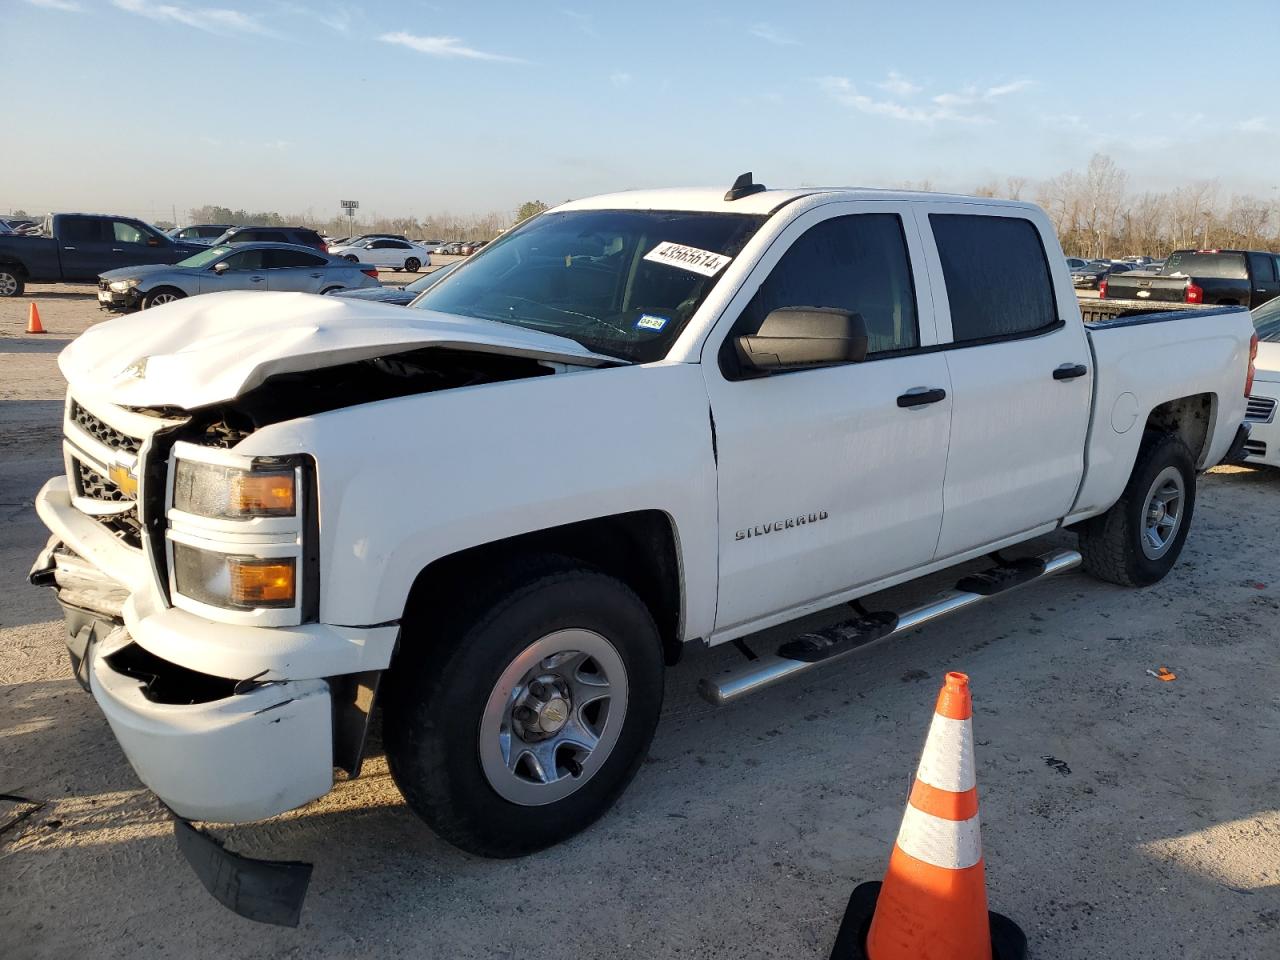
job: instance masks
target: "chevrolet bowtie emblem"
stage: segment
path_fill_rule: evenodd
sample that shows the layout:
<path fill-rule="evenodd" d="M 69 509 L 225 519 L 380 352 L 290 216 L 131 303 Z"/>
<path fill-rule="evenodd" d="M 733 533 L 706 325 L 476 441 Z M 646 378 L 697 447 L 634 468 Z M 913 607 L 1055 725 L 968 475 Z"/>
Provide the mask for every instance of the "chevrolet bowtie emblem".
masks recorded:
<path fill-rule="evenodd" d="M 123 463 L 113 463 L 109 468 L 108 473 L 109 479 L 123 492 L 128 496 L 136 498 L 138 491 L 138 481 L 131 466 Z"/>

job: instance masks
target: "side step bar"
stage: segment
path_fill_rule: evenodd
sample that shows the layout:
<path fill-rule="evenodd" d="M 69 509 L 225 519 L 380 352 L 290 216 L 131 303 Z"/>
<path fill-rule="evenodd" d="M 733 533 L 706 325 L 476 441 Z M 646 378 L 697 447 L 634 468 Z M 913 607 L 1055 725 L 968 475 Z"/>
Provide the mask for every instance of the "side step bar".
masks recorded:
<path fill-rule="evenodd" d="M 988 570 L 962 578 L 954 589 L 941 594 L 930 601 L 898 615 L 890 613 L 862 613 L 857 617 L 796 638 L 781 645 L 775 655 L 764 655 L 728 669 L 713 678 L 703 678 L 699 684 L 699 693 L 709 702 L 718 706 L 729 704 L 767 687 L 843 657 L 851 652 L 869 649 L 893 637 L 1017 588 L 1078 567 L 1082 561 L 1081 553 L 1073 550 L 1058 550 L 1039 556 L 1000 564 Z"/>

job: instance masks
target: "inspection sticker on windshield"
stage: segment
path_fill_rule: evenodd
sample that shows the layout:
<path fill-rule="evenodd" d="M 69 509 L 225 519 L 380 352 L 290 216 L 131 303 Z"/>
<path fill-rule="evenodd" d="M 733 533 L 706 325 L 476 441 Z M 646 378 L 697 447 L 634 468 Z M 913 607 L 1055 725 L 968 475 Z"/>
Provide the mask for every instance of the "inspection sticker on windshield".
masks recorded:
<path fill-rule="evenodd" d="M 650 314 L 643 314 L 637 321 L 635 325 L 637 329 L 660 331 L 664 328 L 668 321 L 668 318 L 657 316 Z"/>
<path fill-rule="evenodd" d="M 708 276 L 714 276 L 731 261 L 732 257 L 722 255 L 692 247 L 670 242 L 662 242 L 644 256 L 645 260 L 656 262 Z"/>

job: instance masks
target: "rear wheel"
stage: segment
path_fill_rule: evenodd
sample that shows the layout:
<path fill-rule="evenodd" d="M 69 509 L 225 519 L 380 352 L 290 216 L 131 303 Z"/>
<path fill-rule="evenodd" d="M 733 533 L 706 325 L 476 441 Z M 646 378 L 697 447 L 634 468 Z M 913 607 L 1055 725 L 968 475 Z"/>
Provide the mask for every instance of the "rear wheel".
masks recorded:
<path fill-rule="evenodd" d="M 421 263 L 419 259 L 411 257 L 407 259 L 404 265 L 404 269 L 408 272 L 418 272 L 421 266 Z"/>
<path fill-rule="evenodd" d="M 141 306 L 143 310 L 163 305 L 186 297 L 185 293 L 175 288 L 167 287 L 162 287 L 149 292 L 142 297 Z"/>
<path fill-rule="evenodd" d="M 648 609 L 626 584 L 583 565 L 556 558 L 508 579 L 483 602 L 466 605 L 441 624 L 408 625 L 407 641 L 389 677 L 383 737 L 392 774 L 411 808 L 445 840 L 473 854 L 511 858 L 536 851 L 575 835 L 606 812 L 634 776 L 653 737 L 663 696 L 663 663 L 660 639 Z"/>
<path fill-rule="evenodd" d="M 16 268 L 0 264 L 0 297 L 16 297 L 23 294 L 25 286 L 25 280 L 23 276 Z"/>
<path fill-rule="evenodd" d="M 356 255 L 348 254 L 343 256 L 344 259 L 350 262 L 359 262 L 359 259 Z"/>
<path fill-rule="evenodd" d="M 1127 586 L 1145 586 L 1159 581 L 1171 570 L 1181 552 L 1190 528 L 1196 498 L 1196 478 L 1193 457 L 1181 438 L 1172 433 L 1147 433 L 1129 481 L 1120 499 L 1105 513 L 1086 522 L 1080 529 L 1080 541 L 1085 569 L 1100 579 Z"/>

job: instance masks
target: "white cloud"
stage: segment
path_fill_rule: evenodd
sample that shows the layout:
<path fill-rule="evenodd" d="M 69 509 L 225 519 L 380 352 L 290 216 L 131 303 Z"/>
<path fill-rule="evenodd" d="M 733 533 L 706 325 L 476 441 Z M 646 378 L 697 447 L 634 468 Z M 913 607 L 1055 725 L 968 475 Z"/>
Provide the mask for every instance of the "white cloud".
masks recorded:
<path fill-rule="evenodd" d="M 431 56 L 522 63 L 526 61 L 514 57 L 483 51 L 464 45 L 460 38 L 445 36 L 418 36 L 404 31 L 382 34 L 379 38 L 382 42 L 401 45 Z"/>
<path fill-rule="evenodd" d="M 799 41 L 791 37 L 782 34 L 772 25 L 765 23 L 756 23 L 749 28 L 749 33 L 753 36 L 772 44 L 781 46 L 798 45 Z"/>
<path fill-rule="evenodd" d="M 1267 132 L 1270 128 L 1267 119 L 1263 116 L 1255 116 L 1238 123 L 1235 128 L 1241 132 L 1254 133 Z"/>
<path fill-rule="evenodd" d="M 629 85 L 633 78 L 630 73 L 619 71 L 611 74 L 609 78 L 611 84 L 615 86 L 624 86 Z"/>
<path fill-rule="evenodd" d="M 41 8 L 69 12 L 79 12 L 83 10 L 81 4 L 72 0 L 25 0 L 29 5 Z"/>
<path fill-rule="evenodd" d="M 933 102 L 943 107 L 970 106 L 983 103 L 989 103 L 1013 93 L 1018 92 L 1032 85 L 1033 81 L 1023 79 L 982 89 L 974 85 L 968 85 L 957 91 L 943 93 L 933 97 Z"/>
<path fill-rule="evenodd" d="M 860 92 L 848 78 L 829 76 L 818 81 L 822 89 L 836 101 L 866 114 L 882 116 L 896 120 L 926 125 L 942 121 L 975 124 L 985 124 L 993 122 L 990 117 L 977 113 L 964 113 L 955 109 L 955 104 L 948 102 L 942 104 L 936 96 L 933 106 L 919 106 L 904 104 L 895 100 L 878 99 Z"/>
<path fill-rule="evenodd" d="M 879 88 L 897 97 L 904 98 L 920 93 L 923 88 L 911 82 L 896 71 L 890 71 L 887 80 L 874 84 Z"/>
<path fill-rule="evenodd" d="M 349 32 L 355 15 L 359 11 L 353 7 L 339 5 L 331 8 L 327 11 L 321 11 L 315 15 L 320 23 L 338 32 L 345 33 Z"/>
<path fill-rule="evenodd" d="M 268 33 L 253 16 L 233 9 L 212 7 L 200 7 L 196 8 L 170 3 L 152 3 L 147 0 L 112 0 L 112 4 L 121 10 L 159 21 L 171 22 L 211 32 L 234 31 L 252 33 Z"/>
<path fill-rule="evenodd" d="M 1034 82 L 1028 79 L 1021 79 L 1016 81 L 989 87 L 984 91 L 983 99 L 990 100 L 1023 90 L 1031 86 Z"/>

